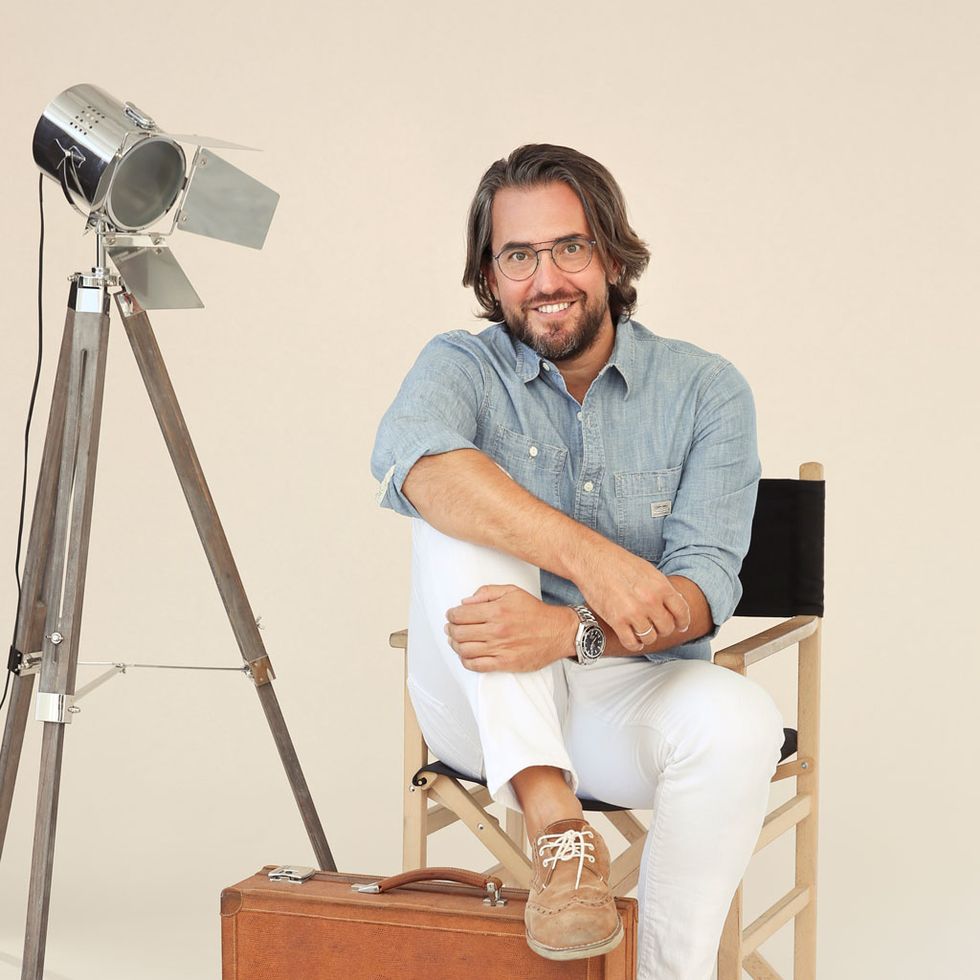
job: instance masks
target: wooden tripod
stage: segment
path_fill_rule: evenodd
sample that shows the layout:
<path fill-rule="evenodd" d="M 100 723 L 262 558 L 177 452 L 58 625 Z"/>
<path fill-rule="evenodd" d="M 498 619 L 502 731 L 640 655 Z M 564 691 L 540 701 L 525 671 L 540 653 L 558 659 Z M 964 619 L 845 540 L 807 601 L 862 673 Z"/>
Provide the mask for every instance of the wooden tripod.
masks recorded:
<path fill-rule="evenodd" d="M 36 710 L 43 727 L 37 810 L 22 975 L 22 980 L 42 980 L 65 728 L 72 716 L 102 406 L 109 321 L 109 279 L 98 269 L 91 274 L 73 277 L 36 494 L 10 666 L 14 673 L 0 756 L 0 855 L 3 848 L 36 672 L 41 674 Z M 247 669 L 252 679 L 321 870 L 337 870 L 272 685 L 272 668 L 146 313 L 131 294 L 121 290 L 114 297 Z"/>

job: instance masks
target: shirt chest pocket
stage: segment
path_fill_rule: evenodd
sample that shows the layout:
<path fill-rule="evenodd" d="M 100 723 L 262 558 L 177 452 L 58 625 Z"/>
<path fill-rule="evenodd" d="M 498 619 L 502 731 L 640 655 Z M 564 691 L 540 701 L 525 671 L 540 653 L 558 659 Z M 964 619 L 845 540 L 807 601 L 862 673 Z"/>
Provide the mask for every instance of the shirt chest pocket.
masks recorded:
<path fill-rule="evenodd" d="M 683 467 L 679 466 L 663 470 L 614 474 L 614 484 L 618 543 L 632 552 L 651 561 L 657 561 L 662 557 L 664 549 L 664 520 L 671 514 Z"/>
<path fill-rule="evenodd" d="M 491 455 L 508 473 L 512 478 L 540 499 L 556 508 L 560 506 L 560 479 L 568 454 L 567 448 L 546 444 L 530 436 L 515 432 L 499 424 L 495 430 L 491 446 Z"/>

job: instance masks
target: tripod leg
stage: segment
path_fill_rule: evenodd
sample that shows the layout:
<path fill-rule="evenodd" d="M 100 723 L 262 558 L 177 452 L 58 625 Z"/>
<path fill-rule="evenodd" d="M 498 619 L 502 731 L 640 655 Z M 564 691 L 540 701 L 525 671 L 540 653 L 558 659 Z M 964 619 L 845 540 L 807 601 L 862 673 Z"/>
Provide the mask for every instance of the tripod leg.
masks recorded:
<path fill-rule="evenodd" d="M 320 868 L 335 872 L 336 867 L 272 685 L 269 660 L 236 566 L 147 315 L 132 296 L 121 292 L 116 297 L 126 331 L 210 565 L 243 658 L 250 666 L 258 695 L 297 803 Z"/>
<path fill-rule="evenodd" d="M 61 461 L 45 595 L 46 617 L 42 649 L 40 693 L 70 695 L 74 690 L 101 418 L 108 329 L 108 312 L 69 312 L 69 320 L 73 334 Z M 36 822 L 22 976 L 22 980 L 42 980 L 57 819 L 65 724 L 60 721 L 44 721 Z"/>
<path fill-rule="evenodd" d="M 73 313 L 68 313 L 51 402 L 21 586 L 21 601 L 15 631 L 15 648 L 26 656 L 40 651 L 43 631 L 44 607 L 40 600 L 46 570 L 53 524 L 67 400 L 69 355 L 71 350 Z M 34 683 L 34 673 L 17 673 L 11 680 L 10 697 L 0 752 L 0 856 L 2 856 Z"/>

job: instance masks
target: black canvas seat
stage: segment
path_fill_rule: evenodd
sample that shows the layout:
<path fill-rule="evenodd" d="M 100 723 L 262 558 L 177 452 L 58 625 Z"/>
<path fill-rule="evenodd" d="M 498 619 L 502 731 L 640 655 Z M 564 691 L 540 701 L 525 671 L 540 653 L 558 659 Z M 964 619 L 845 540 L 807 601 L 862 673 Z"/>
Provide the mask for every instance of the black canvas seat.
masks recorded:
<path fill-rule="evenodd" d="M 424 787 L 434 774 L 485 787 L 487 783 L 485 779 L 461 773 L 441 761 L 434 760 L 418 770 L 412 778 L 413 786 Z M 605 812 L 625 810 L 629 808 L 585 797 L 578 797 L 584 811 Z M 796 729 L 784 728 L 784 741 L 781 751 L 780 762 L 784 761 L 796 753 L 797 741 Z"/>

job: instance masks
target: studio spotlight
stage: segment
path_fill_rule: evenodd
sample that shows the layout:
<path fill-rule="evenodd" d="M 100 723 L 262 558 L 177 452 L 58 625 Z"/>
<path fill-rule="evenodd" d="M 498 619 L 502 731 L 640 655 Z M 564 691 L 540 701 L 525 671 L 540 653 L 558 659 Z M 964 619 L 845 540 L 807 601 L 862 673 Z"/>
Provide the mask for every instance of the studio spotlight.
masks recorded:
<path fill-rule="evenodd" d="M 54 384 L 8 666 L 10 699 L 0 747 L 0 848 L 2 852 L 36 676 L 35 718 L 42 723 L 41 758 L 22 980 L 42 980 L 65 732 L 79 710 L 77 701 L 104 682 L 135 667 L 229 670 L 245 674 L 254 685 L 320 869 L 337 869 L 274 691 L 274 673 L 146 311 L 203 306 L 165 242 L 176 229 L 257 248 L 263 245 L 279 196 L 213 153 L 213 148 L 246 149 L 220 140 L 164 132 L 146 113 L 89 84 L 63 91 L 45 110 L 34 132 L 33 155 L 43 174 L 57 182 L 96 240 L 96 266 L 71 275 L 64 334 Z M 78 659 L 110 323 L 110 298 L 114 299 L 243 658 L 238 667 L 82 661 Z M 75 687 L 78 665 L 110 667 L 83 687 Z M 189 167 L 183 145 L 195 147 Z"/>
<path fill-rule="evenodd" d="M 122 102 L 96 86 L 85 84 L 66 89 L 46 107 L 34 131 L 33 158 L 43 173 L 59 184 L 68 203 L 81 215 L 98 239 L 97 265 L 102 266 L 106 254 L 144 310 L 203 307 L 202 301 L 165 243 L 176 229 L 255 248 L 262 248 L 280 195 L 215 154 L 214 148 L 245 150 L 252 149 L 215 138 L 166 133 L 151 117 L 130 102 Z M 182 143 L 195 148 L 189 167 Z"/>

